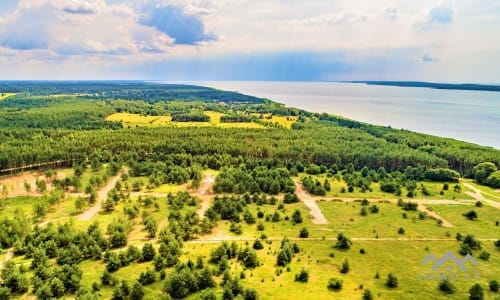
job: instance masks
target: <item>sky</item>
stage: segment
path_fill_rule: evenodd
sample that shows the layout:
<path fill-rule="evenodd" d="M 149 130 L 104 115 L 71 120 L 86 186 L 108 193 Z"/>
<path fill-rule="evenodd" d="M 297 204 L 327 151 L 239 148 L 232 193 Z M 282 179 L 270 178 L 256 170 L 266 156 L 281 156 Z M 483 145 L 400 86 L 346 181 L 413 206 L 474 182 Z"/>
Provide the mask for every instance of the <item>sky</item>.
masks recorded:
<path fill-rule="evenodd" d="M 453 1 L 363 0 L 269 0 L 195 0 L 0 0 L 0 80 L 34 79 L 39 80 L 90 79 L 189 80 L 321 81 L 356 80 L 413 80 L 445 82 L 499 83 L 500 74 L 500 1 L 482 0 Z"/>

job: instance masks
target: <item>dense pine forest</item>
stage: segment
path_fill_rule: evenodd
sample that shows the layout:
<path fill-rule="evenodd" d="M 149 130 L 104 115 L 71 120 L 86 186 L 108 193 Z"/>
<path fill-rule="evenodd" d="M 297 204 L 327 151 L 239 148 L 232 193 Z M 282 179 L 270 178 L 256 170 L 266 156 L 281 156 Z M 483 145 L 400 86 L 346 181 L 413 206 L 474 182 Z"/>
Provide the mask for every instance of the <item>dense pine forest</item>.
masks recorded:
<path fill-rule="evenodd" d="M 371 169 L 383 167 L 388 171 L 404 171 L 407 167 L 438 168 L 449 168 L 458 172 L 463 176 L 470 177 L 474 166 L 482 162 L 491 162 L 498 167 L 500 163 L 500 150 L 449 139 L 366 124 L 327 114 L 317 114 L 291 108 L 263 99 L 201 87 L 132 82 L 83 82 L 79 83 L 51 82 L 1 82 L 0 94 L 15 93 L 0 102 L 0 170 L 60 160 L 75 162 L 90 160 L 95 156 L 106 161 L 114 156 L 124 162 L 132 158 L 138 160 L 162 160 L 166 155 L 181 154 L 189 156 L 192 160 L 205 166 L 237 165 L 243 161 L 257 161 L 261 164 L 280 165 L 289 168 L 293 165 L 313 163 L 328 168 L 344 169 L 351 162 L 358 171 L 365 166 Z M 215 111 L 225 114 L 221 121 L 253 121 L 268 125 L 263 128 L 229 128 L 199 127 L 179 128 L 171 126 L 148 128 L 126 128 L 119 122 L 107 121 L 106 117 L 117 112 L 154 116 L 171 115 L 173 121 L 192 122 L 206 122 L 210 119 L 203 111 Z M 274 123 L 262 121 L 264 115 L 293 117 L 294 121 L 289 129 Z"/>

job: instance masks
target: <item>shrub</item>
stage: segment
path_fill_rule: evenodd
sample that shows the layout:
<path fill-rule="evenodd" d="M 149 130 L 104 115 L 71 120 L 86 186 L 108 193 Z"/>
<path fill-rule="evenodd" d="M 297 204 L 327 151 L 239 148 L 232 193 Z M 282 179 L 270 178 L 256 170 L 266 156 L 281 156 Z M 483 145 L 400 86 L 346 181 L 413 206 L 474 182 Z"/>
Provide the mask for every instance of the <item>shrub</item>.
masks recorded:
<path fill-rule="evenodd" d="M 438 285 L 439 290 L 440 290 L 446 293 L 447 294 L 453 294 L 456 292 L 456 288 L 451 282 L 446 279 L 444 279 L 440 281 Z"/>
<path fill-rule="evenodd" d="M 394 288 L 398 286 L 398 279 L 394 274 L 390 273 L 389 273 L 387 277 L 386 284 L 386 286 L 390 288 Z"/>
<path fill-rule="evenodd" d="M 483 300 L 484 298 L 484 293 L 483 289 L 480 284 L 475 283 L 469 290 L 469 299 L 472 300 Z"/>
<path fill-rule="evenodd" d="M 499 283 L 495 280 L 491 280 L 489 283 L 489 287 L 490 291 L 494 292 L 498 292 L 499 290 Z"/>
<path fill-rule="evenodd" d="M 490 255 L 491 254 L 486 251 L 482 251 L 479 256 L 479 258 L 483 259 L 484 260 L 489 260 Z"/>
<path fill-rule="evenodd" d="M 404 228 L 400 227 L 398 230 L 398 234 L 404 234 L 405 232 Z"/>
<path fill-rule="evenodd" d="M 300 282 L 308 283 L 309 274 L 307 270 L 303 269 L 299 272 L 299 273 L 295 275 L 295 281 Z"/>
<path fill-rule="evenodd" d="M 350 269 L 350 267 L 349 263 L 347 259 L 345 259 L 342 264 L 341 267 L 340 272 L 344 274 L 348 273 Z"/>
<path fill-rule="evenodd" d="M 476 220 L 478 217 L 477 213 L 473 210 L 471 210 L 463 214 L 463 216 L 470 220 Z"/>
<path fill-rule="evenodd" d="M 369 289 L 365 289 L 363 293 L 362 299 L 365 300 L 372 300 L 373 298 L 373 296 L 370 290 Z"/>
<path fill-rule="evenodd" d="M 330 290 L 338 291 L 342 289 L 343 281 L 341 279 L 335 278 L 331 278 L 328 283 L 327 288 Z"/>
<path fill-rule="evenodd" d="M 307 238 L 309 237 L 309 233 L 307 229 L 307 227 L 306 229 L 305 227 L 301 229 L 299 235 L 300 238 Z"/>

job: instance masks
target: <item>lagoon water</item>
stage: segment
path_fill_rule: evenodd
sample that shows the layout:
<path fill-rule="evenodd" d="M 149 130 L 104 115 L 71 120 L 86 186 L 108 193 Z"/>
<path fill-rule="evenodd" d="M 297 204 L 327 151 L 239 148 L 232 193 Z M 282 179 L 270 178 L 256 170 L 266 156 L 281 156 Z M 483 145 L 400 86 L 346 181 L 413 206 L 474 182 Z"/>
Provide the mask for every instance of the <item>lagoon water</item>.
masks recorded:
<path fill-rule="evenodd" d="M 404 129 L 467 141 L 500 149 L 500 92 L 446 90 L 423 88 L 380 86 L 352 83 L 318 82 L 218 82 L 189 82 L 195 84 L 228 90 L 270 99 L 290 106 L 314 112 L 326 112 L 369 123 Z"/>

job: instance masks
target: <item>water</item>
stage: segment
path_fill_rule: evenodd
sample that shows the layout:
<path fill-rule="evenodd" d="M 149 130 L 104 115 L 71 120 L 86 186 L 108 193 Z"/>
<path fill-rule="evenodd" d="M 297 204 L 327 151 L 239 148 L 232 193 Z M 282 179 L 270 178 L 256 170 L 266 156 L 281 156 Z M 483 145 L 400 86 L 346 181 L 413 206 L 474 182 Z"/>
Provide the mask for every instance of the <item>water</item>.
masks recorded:
<path fill-rule="evenodd" d="M 233 91 L 265 98 L 291 106 L 313 112 L 326 112 L 373 124 L 383 125 L 467 141 L 500 149 L 500 93 L 475 91 L 441 90 L 422 88 L 379 86 L 362 84 L 323 82 L 190 82 L 195 84 Z"/>

